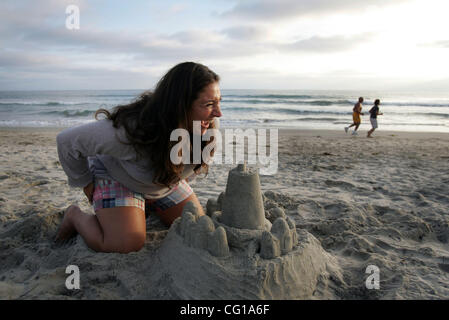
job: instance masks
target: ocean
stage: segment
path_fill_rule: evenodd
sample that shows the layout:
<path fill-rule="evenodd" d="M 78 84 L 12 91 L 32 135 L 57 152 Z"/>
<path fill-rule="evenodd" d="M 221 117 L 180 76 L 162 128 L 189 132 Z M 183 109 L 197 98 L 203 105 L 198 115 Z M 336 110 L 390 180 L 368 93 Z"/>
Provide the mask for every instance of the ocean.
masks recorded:
<path fill-rule="evenodd" d="M 340 130 L 352 123 L 352 109 L 359 96 L 364 96 L 363 112 L 361 129 L 370 129 L 369 111 L 375 99 L 381 99 L 380 111 L 385 114 L 378 117 L 379 130 L 443 132 L 449 132 L 449 93 L 370 92 L 356 91 L 324 91 L 238 90 L 222 90 L 222 108 L 221 128 L 229 127 L 317 129 L 323 130 L 330 129 Z M 68 127 L 94 121 L 94 112 L 99 108 L 111 109 L 118 105 L 128 103 L 137 97 L 144 90 L 75 90 L 71 91 L 0 91 L 0 127 Z"/>

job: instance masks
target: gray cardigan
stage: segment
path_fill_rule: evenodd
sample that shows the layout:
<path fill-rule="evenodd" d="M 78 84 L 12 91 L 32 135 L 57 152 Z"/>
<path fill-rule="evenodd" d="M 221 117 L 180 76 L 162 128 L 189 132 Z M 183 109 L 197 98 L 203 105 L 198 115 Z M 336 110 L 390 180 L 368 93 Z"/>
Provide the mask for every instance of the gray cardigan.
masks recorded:
<path fill-rule="evenodd" d="M 84 187 L 94 180 L 93 174 L 89 167 L 88 157 L 96 156 L 104 165 L 110 176 L 131 190 L 142 193 L 146 199 L 156 199 L 164 197 L 170 193 L 170 189 L 164 186 L 153 184 L 154 170 L 148 170 L 148 159 L 138 158 L 134 148 L 121 142 L 128 142 L 124 127 L 118 129 L 114 128 L 110 120 L 104 119 L 83 125 L 66 129 L 59 133 L 56 139 L 59 159 L 63 169 L 67 175 L 69 185 L 75 187 Z M 187 164 L 180 178 L 185 179 L 193 175 L 194 164 Z"/>

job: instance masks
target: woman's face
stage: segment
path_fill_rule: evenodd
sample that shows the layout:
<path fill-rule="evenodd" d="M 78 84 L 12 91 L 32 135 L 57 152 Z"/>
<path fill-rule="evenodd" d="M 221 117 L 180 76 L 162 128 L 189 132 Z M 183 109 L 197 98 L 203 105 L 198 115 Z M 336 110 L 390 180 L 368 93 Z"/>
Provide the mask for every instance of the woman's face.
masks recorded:
<path fill-rule="evenodd" d="M 189 124 L 192 129 L 193 121 L 201 121 L 201 135 L 204 135 L 210 124 L 214 119 L 222 116 L 220 107 L 221 95 L 218 82 L 214 82 L 205 87 L 199 94 L 198 98 L 194 101 L 192 105 L 191 116 L 191 123 Z"/>

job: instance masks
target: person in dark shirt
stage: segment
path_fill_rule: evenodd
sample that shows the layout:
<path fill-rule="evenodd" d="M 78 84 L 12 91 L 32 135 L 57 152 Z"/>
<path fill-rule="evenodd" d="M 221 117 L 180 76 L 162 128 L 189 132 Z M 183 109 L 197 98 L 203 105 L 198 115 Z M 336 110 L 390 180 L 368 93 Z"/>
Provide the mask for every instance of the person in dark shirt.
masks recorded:
<path fill-rule="evenodd" d="M 374 103 L 374 106 L 369 110 L 370 116 L 370 121 L 372 125 L 372 129 L 369 130 L 367 134 L 367 138 L 372 138 L 371 135 L 375 130 L 377 128 L 378 128 L 377 120 L 377 116 L 379 115 L 383 115 L 383 113 L 380 113 L 379 110 L 380 100 L 378 99 L 376 99 Z"/>

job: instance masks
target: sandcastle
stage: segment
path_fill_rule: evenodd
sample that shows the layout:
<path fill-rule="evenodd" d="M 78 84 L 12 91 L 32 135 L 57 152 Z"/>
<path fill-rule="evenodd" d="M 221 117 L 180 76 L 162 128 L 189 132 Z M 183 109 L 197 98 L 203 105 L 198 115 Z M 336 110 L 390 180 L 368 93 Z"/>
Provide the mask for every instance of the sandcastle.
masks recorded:
<path fill-rule="evenodd" d="M 217 199 L 209 199 L 206 208 L 207 215 L 200 216 L 198 210 L 191 201 L 185 206 L 182 216 L 173 223 L 159 251 L 157 265 L 152 269 L 158 271 L 150 276 L 154 281 L 160 283 L 161 279 L 168 279 L 168 288 L 163 292 L 153 292 L 154 297 L 184 299 L 306 299 L 312 297 L 319 282 L 323 287 L 330 273 L 339 274 L 338 266 L 334 258 L 324 251 L 319 241 L 305 230 L 297 230 L 292 219 L 286 215 L 282 208 L 275 208 L 270 210 L 271 223 L 266 217 L 258 172 L 240 164 L 230 171 L 225 192 L 221 193 Z"/>
<path fill-rule="evenodd" d="M 264 207 L 260 186 L 259 175 L 254 171 L 249 170 L 245 164 L 240 164 L 234 169 L 230 171 L 225 192 L 220 195 L 217 201 L 210 199 L 207 204 L 207 215 L 210 216 L 217 229 L 221 233 L 225 232 L 227 243 L 223 242 L 222 246 L 229 246 L 242 249 L 248 251 L 246 255 L 251 255 L 260 250 L 260 254 L 262 258 L 271 259 L 291 251 L 297 242 L 297 235 L 294 223 L 290 218 L 285 218 L 285 214 L 275 221 L 273 225 L 265 216 Z M 212 255 L 220 256 L 223 252 L 216 252 L 209 250 Z M 283 209 L 277 208 L 280 212 Z M 186 210 L 191 209 L 188 206 Z"/>

